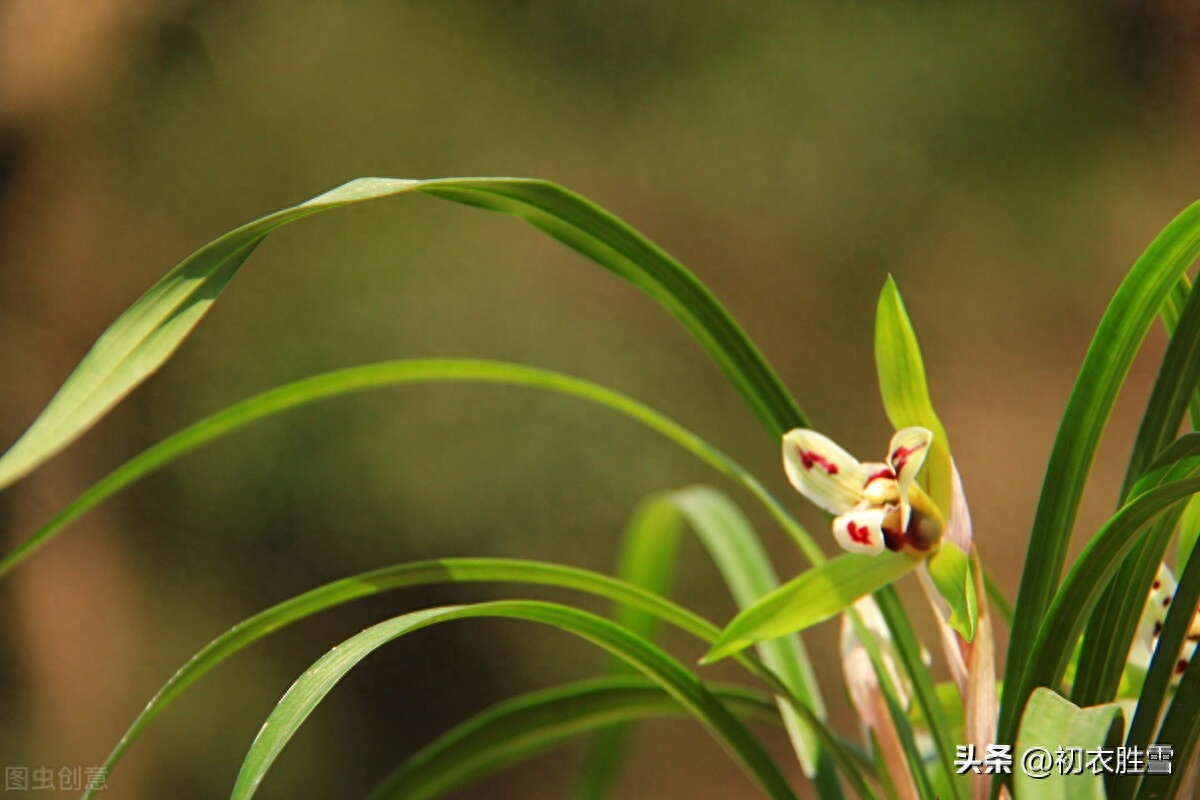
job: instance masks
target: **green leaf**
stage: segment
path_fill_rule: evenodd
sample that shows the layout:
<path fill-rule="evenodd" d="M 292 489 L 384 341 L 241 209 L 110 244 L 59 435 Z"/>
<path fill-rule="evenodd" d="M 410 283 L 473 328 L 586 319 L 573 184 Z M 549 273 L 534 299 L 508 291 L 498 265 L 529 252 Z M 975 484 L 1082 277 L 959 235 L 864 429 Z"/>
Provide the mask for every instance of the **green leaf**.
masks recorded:
<path fill-rule="evenodd" d="M 929 572 L 939 593 L 952 609 L 948 624 L 968 642 L 974 639 L 978 617 L 977 600 L 970 559 L 961 549 L 951 542 L 943 541 L 937 552 L 927 560 Z"/>
<path fill-rule="evenodd" d="M 393 589 L 442 583 L 488 582 L 536 584 L 581 591 L 644 610 L 705 642 L 714 642 L 720 633 L 716 626 L 666 599 L 606 575 L 556 564 L 500 559 L 440 559 L 389 566 L 333 582 L 277 604 L 236 625 L 203 648 L 170 678 L 138 715 L 103 765 L 109 773 L 156 716 L 203 675 L 250 645 L 291 624 L 345 603 Z M 835 736 L 796 699 L 791 704 L 799 710 L 843 770 L 853 769 L 853 760 L 839 744 Z M 749 658 L 738 657 L 741 664 L 775 693 L 788 695 L 788 689 L 766 668 Z M 855 785 L 866 787 L 856 775 L 850 776 Z M 93 796 L 90 790 L 84 794 L 84 800 Z"/>
<path fill-rule="evenodd" d="M 345 205 L 414 191 L 519 217 L 642 289 L 676 317 L 705 349 L 758 416 L 776 436 L 805 422 L 804 416 L 752 342 L 703 284 L 667 253 L 621 220 L 581 197 L 555 184 L 536 180 L 497 178 L 457 178 L 434 180 L 360 178 L 293 207 L 278 211 L 226 234 L 193 254 L 151 288 L 106 330 L 27 431 L 0 460 L 0 489 L 12 484 L 74 441 L 170 357 L 261 241 L 276 228 L 309 215 Z"/>
<path fill-rule="evenodd" d="M 643 504 L 626 532 L 619 575 L 629 582 L 664 594 L 677 557 L 682 525 L 686 521 L 708 551 L 740 607 L 746 607 L 778 586 L 778 580 L 770 561 L 750 523 L 731 500 L 713 488 L 701 486 L 654 496 Z M 825 714 L 812 668 L 800 638 L 793 636 L 760 643 L 757 650 L 763 661 L 797 697 L 820 718 Z M 824 753 L 814 732 L 787 700 L 781 697 L 778 705 L 806 776 L 813 779 L 820 798 L 842 798 L 838 777 L 828 753 Z M 594 800 L 604 796 L 614 776 L 626 732 L 615 726 L 598 736 L 589 755 L 576 800 Z M 628 627 L 640 621 L 623 611 L 618 618 Z M 634 627 L 635 632 L 643 633 L 644 628 Z"/>
<path fill-rule="evenodd" d="M 1191 292 L 1191 282 L 1185 273 L 1179 280 L 1173 288 L 1166 302 L 1160 310 L 1160 316 L 1168 335 L 1173 337 Z M 1189 405 L 1189 415 L 1193 429 L 1200 429 L 1200 385 L 1194 388 Z"/>
<path fill-rule="evenodd" d="M 657 495 L 642 502 L 627 526 L 623 537 L 617 575 L 627 582 L 664 597 L 669 596 L 684 528 L 684 520 L 673 504 L 665 502 Z M 615 779 L 627 745 L 629 725 L 610 725 L 592 737 L 575 794 L 576 800 L 599 800 L 607 795 Z M 627 630 L 652 642 L 658 638 L 659 621 L 655 616 L 624 604 L 616 604 L 612 616 Z M 616 675 L 627 674 L 633 669 L 622 660 L 613 658 L 608 671 Z"/>
<path fill-rule="evenodd" d="M 1049 689 L 1039 688 L 1031 696 L 1024 714 L 1014 751 L 1013 778 L 1017 800 L 1106 800 L 1104 774 L 1095 775 L 1085 769 L 1079 774 L 1061 774 L 1053 768 L 1045 778 L 1033 778 L 1021 768 L 1020 759 L 1031 747 L 1047 751 L 1052 767 L 1057 748 L 1081 747 L 1085 752 L 1105 747 L 1114 724 L 1122 725 L 1122 710 L 1117 704 L 1080 708 Z"/>
<path fill-rule="evenodd" d="M 659 596 L 605 575 L 562 565 L 507 559 L 438 559 L 388 566 L 329 583 L 279 603 L 243 621 L 212 641 L 195 655 L 167 681 L 141 711 L 103 765 L 110 773 L 131 745 L 160 713 L 187 689 L 212 669 L 261 639 L 294 623 L 354 600 L 401 588 L 442 583 L 498 582 L 553 586 L 592 594 L 643 610 L 705 641 L 714 642 L 720 630 L 701 618 Z"/>
<path fill-rule="evenodd" d="M 617 576 L 629 583 L 657 595 L 669 598 L 675 576 L 675 566 L 685 526 L 683 519 L 673 504 L 664 502 L 661 495 L 655 495 L 640 504 L 625 530 Z M 651 641 L 658 637 L 661 621 L 654 615 L 626 604 L 618 604 L 614 609 L 614 617 L 618 623 L 637 635 Z"/>
<path fill-rule="evenodd" d="M 1115 698 L 1125 666 L 1127 652 L 1132 641 L 1148 594 L 1183 509 L 1181 504 L 1159 516 L 1123 559 L 1113 580 L 1107 587 L 1094 613 L 1089 617 L 1079 658 L 1076 680 L 1072 688 L 1072 701 L 1082 705 L 1094 705 Z M 1188 477 L 1200 470 L 1200 433 L 1189 433 L 1173 443 L 1154 461 L 1129 491 L 1130 496 L 1136 497 L 1163 483 Z M 1101 614 L 1107 618 L 1102 621 L 1096 621 Z"/>
<path fill-rule="evenodd" d="M 1190 403 L 1197 401 L 1200 384 L 1200 293 L 1189 293 L 1187 301 L 1173 330 L 1141 422 L 1121 492 L 1122 502 L 1129 497 L 1135 484 L 1156 460 L 1159 455 L 1176 437 Z"/>
<path fill-rule="evenodd" d="M 910 426 L 921 426 L 933 432 L 933 441 L 922 472 L 922 481 L 935 503 L 946 514 L 951 507 L 952 487 L 952 464 L 948 436 L 933 407 L 927 384 L 923 360 L 915 333 L 894 279 L 889 276 L 881 293 L 877 306 L 875 334 L 875 357 L 882 399 L 891 424 L 898 430 Z"/>
<path fill-rule="evenodd" d="M 685 517 L 719 570 L 739 609 L 748 608 L 778 588 L 779 580 L 768 556 L 749 521 L 729 498 L 712 487 L 697 486 L 672 494 L 670 499 Z M 824 718 L 824 706 L 813 668 L 799 635 L 788 635 L 761 642 L 755 648 L 764 664 L 774 671 L 802 702 L 819 716 Z M 820 755 L 818 743 L 808 726 L 788 703 L 781 701 L 780 708 L 791 739 L 807 775 L 812 776 L 816 773 Z M 835 778 L 827 774 L 822 782 L 823 797 L 840 796 Z"/>
<path fill-rule="evenodd" d="M 1162 798 L 1181 798 L 1189 780 L 1193 788 L 1187 793 L 1195 798 L 1196 764 L 1197 747 L 1200 743 L 1200 726 L 1196 723 L 1200 715 L 1200 670 L 1193 667 L 1185 672 L 1158 734 L 1157 741 L 1173 748 L 1174 753 L 1172 773 L 1168 775 L 1147 775 L 1143 777 L 1136 800 L 1158 800 Z"/>
<path fill-rule="evenodd" d="M 727 626 L 714 646 L 701 662 L 712 663 L 740 651 L 757 642 L 797 632 L 837 615 L 848 608 L 854 601 L 891 583 L 916 568 L 922 562 L 902 554 L 885 551 L 877 555 L 846 554 L 807 571 L 739 613 Z"/>
<path fill-rule="evenodd" d="M 1072 691 L 1072 701 L 1082 705 L 1094 705 L 1114 698 L 1125 666 L 1125 653 L 1134 636 L 1146 594 L 1157 573 L 1175 529 L 1177 513 L 1157 521 L 1154 530 L 1138 544 L 1124 562 L 1088 622 L 1079 661 L 1078 682 Z M 1194 400 L 1200 380 L 1200 293 L 1189 293 L 1165 353 L 1137 435 L 1121 495 L 1123 503 L 1155 459 L 1174 439 L 1181 426 L 1190 401 Z M 1171 298 L 1179 294 L 1178 283 Z"/>
<path fill-rule="evenodd" d="M 1176 559 L 1176 573 L 1181 572 L 1188 561 L 1197 539 L 1200 535 L 1200 497 L 1194 497 L 1188 502 L 1179 524 L 1179 538 Z M 1191 283 L 1186 275 L 1181 278 L 1172 291 L 1168 301 L 1163 307 L 1161 315 L 1168 334 L 1173 337 L 1182 317 L 1185 308 L 1191 296 Z M 1189 403 L 1189 416 L 1193 430 L 1200 430 L 1200 383 L 1193 387 L 1192 395 Z"/>
<path fill-rule="evenodd" d="M 1173 505 L 1200 490 L 1200 476 L 1166 483 L 1137 496 L 1108 521 L 1087 545 L 1074 564 L 1056 595 L 1035 642 L 1028 667 L 1015 682 L 1006 678 L 1005 702 L 1021 708 L 1036 686 L 1053 687 L 1057 686 L 1075 649 L 1077 639 L 1088 616 L 1092 613 L 1104 587 L 1113 576 L 1122 560 L 1128 555 L 1146 525 Z"/>
<path fill-rule="evenodd" d="M 1001 708 L 1000 741 L 1011 742 L 1031 683 L 1023 674 L 1039 667 L 1032 654 L 1059 581 L 1087 476 L 1117 395 L 1143 339 L 1177 283 L 1200 252 L 1200 202 L 1188 207 L 1153 241 L 1123 281 L 1103 317 L 1086 356 L 1065 411 L 1052 450 L 1036 512 L 1011 631 L 1005 676 L 1007 684 L 1024 690 L 1007 694 Z"/>
<path fill-rule="evenodd" d="M 641 677 L 617 676 L 575 683 L 523 695 L 496 705 L 455 727 L 424 748 L 377 785 L 368 796 L 368 800 L 431 800 L 467 785 L 480 778 L 530 758 L 580 735 L 648 719 L 687 715 L 687 711 L 659 686 Z M 770 697 L 738 687 L 709 685 L 711 694 L 737 716 L 779 724 L 780 720 Z"/>
<path fill-rule="evenodd" d="M 964 734 L 965 715 L 961 695 L 957 686 L 953 681 L 944 681 L 934 684 L 935 695 L 939 704 L 945 712 L 953 736 L 962 742 Z M 928 726 L 928 722 L 919 706 L 914 705 L 909 712 L 910 721 L 916 726 Z"/>
<path fill-rule="evenodd" d="M 430 609 L 409 613 L 375 625 L 340 644 L 320 659 L 293 684 L 272 711 L 246 755 L 231 794 L 231 800 L 248 800 L 255 794 L 270 767 L 310 713 L 345 674 L 378 647 L 415 630 L 452 620 L 482 618 L 509 618 L 534 622 L 572 633 L 626 660 L 645 676 L 656 683 L 703 724 L 768 797 L 794 799 L 795 794 L 764 747 L 697 677 L 661 650 L 610 621 L 576 609 L 548 602 L 514 600 Z"/>
<path fill-rule="evenodd" d="M 1177 572 L 1181 571 L 1184 565 L 1189 562 L 1191 554 L 1195 549 L 1197 538 L 1200 538 L 1200 496 L 1191 499 L 1186 506 L 1179 522 L 1179 538 L 1175 563 Z"/>
<path fill-rule="evenodd" d="M 1153 741 L 1169 695 L 1170 684 L 1176 673 L 1177 655 L 1188 638 L 1195 610 L 1200 599 L 1200 556 L 1194 556 L 1187 561 L 1182 572 L 1144 679 L 1127 740 L 1127 745 L 1145 748 Z M 1114 798 L 1133 797 L 1134 780 L 1120 780 Z M 1156 737 L 1159 742 L 1176 745 L 1179 741 L 1164 729 L 1163 735 Z M 1176 758 L 1181 758 L 1185 751 L 1179 750 Z M 1171 707 L 1181 701 L 1177 695 Z"/>
<path fill-rule="evenodd" d="M 894 586 L 886 586 L 875 593 L 874 598 L 891 632 L 893 646 L 911 683 L 914 703 L 929 724 L 929 731 L 933 744 L 936 762 L 940 767 L 953 798 L 963 798 L 967 796 L 964 777 L 957 774 L 954 763 L 956 741 L 948 715 L 939 698 L 931 671 L 925 663 L 923 649 L 907 620 L 908 615 L 901 602 Z"/>
<path fill-rule="evenodd" d="M 1070 700 L 1083 706 L 1095 705 L 1116 699 L 1127 667 L 1127 655 L 1134 638 L 1148 595 L 1185 504 L 1178 504 L 1163 513 L 1152 522 L 1127 555 L 1089 616 L 1081 639 L 1075 677 L 1071 685 Z"/>
<path fill-rule="evenodd" d="M 748 489 L 781 525 L 805 554 L 819 562 L 825 559 L 819 547 L 756 478 L 722 452 L 665 416 L 626 396 L 596 384 L 546 370 L 500 362 L 447 359 L 418 359 L 377 363 L 320 374 L 263 392 L 199 421 L 136 456 L 77 497 L 56 516 L 0 560 L 0 577 L 5 575 L 62 531 L 66 525 L 120 490 L 199 447 L 263 419 L 308 404 L 361 391 L 401 385 L 435 382 L 472 382 L 522 386 L 560 393 L 610 408 L 649 427 Z"/>

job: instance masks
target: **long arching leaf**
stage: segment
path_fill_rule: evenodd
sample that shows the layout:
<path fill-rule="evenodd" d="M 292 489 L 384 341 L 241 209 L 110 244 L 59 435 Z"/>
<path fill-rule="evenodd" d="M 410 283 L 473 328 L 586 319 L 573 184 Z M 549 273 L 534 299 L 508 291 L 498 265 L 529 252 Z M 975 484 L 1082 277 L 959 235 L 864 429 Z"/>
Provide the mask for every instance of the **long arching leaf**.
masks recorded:
<path fill-rule="evenodd" d="M 360 391 L 408 384 L 434 382 L 472 382 L 517 385 L 565 394 L 610 408 L 651 428 L 744 486 L 758 499 L 809 558 L 824 560 L 819 547 L 757 479 L 726 455 L 675 422 L 635 400 L 597 384 L 550 371 L 509 363 L 459 359 L 419 359 L 376 363 L 320 374 L 272 389 L 238 403 L 189 426 L 138 455 L 80 495 L 49 522 L 0 560 L 0 577 L 4 576 L 80 515 L 127 486 L 201 446 L 252 423 L 304 405 Z"/>
<path fill-rule="evenodd" d="M 456 178 L 432 180 L 359 178 L 294 207 L 286 208 L 229 232 L 196 252 L 160 280 L 106 330 L 22 437 L 0 459 L 0 489 L 12 484 L 74 441 L 171 356 L 261 241 L 279 227 L 315 213 L 350 204 L 411 192 L 422 192 L 453 201 L 509 214 L 523 219 L 642 289 L 676 317 L 706 350 L 762 421 L 777 434 L 804 421 L 804 416 L 750 339 L 701 282 L 667 253 L 624 222 L 589 201 L 553 183 L 526 179 L 494 178 Z"/>
<path fill-rule="evenodd" d="M 1061 679 L 1087 617 L 1093 610 L 1104 587 L 1138 540 L 1140 532 L 1158 515 L 1200 490 L 1200 476 L 1166 483 L 1139 495 L 1111 518 L 1091 540 L 1074 564 L 1056 595 L 1036 640 L 1029 669 L 1015 682 L 1005 681 L 1004 699 L 1022 708 L 1035 687 L 1055 687 Z"/>
<path fill-rule="evenodd" d="M 156 716 L 203 675 L 253 643 L 293 623 L 353 600 L 400 588 L 441 583 L 482 582 L 521 583 L 552 586 L 585 592 L 645 611 L 708 643 L 716 640 L 719 628 L 664 598 L 603 574 L 556 564 L 504 559 L 442 559 L 402 564 L 367 572 L 318 587 L 267 609 L 242 622 L 209 643 L 173 675 L 137 716 L 103 765 L 109 773 Z M 794 697 L 792 701 L 844 771 L 853 768 L 853 760 L 840 746 L 835 736 Z M 774 692 L 787 694 L 785 686 L 766 668 L 749 658 L 740 661 Z M 856 772 L 848 776 L 863 796 L 872 796 Z M 86 791 L 84 800 L 93 795 Z"/>
<path fill-rule="evenodd" d="M 1101 435 L 1136 352 L 1171 291 L 1200 252 L 1200 202 L 1189 206 L 1157 236 L 1133 267 L 1107 308 L 1086 356 L 1063 417 L 1048 464 L 1027 551 L 1010 640 L 1005 676 L 1006 685 L 1024 688 L 1019 692 L 1006 692 L 1001 706 L 1000 741 L 1011 743 L 1031 684 L 1027 672 L 1039 668 L 1033 652 L 1060 578 L 1083 490 Z"/>
<path fill-rule="evenodd" d="M 1159 516 L 1123 559 L 1119 569 L 1088 621 L 1072 689 L 1072 702 L 1088 707 L 1115 698 L 1130 646 L 1150 588 L 1185 506 L 1180 503 Z M 1200 468 L 1200 433 L 1189 433 L 1172 443 L 1130 488 L 1129 496 L 1136 497 L 1157 486 L 1194 475 Z M 1130 608 L 1106 606 L 1104 600 L 1111 600 L 1114 596 Z M 1109 618 L 1104 625 L 1094 622 L 1099 614 L 1108 614 Z M 1103 656 L 1088 651 L 1093 650 L 1108 650 Z M 1105 638 L 1089 642 L 1088 636 Z"/>
<path fill-rule="evenodd" d="M 667 692 L 705 726 L 767 796 L 779 800 L 794 800 L 795 794 L 764 747 L 705 686 L 697 677 L 661 650 L 609 620 L 569 607 L 547 602 L 513 600 L 429 609 L 410 613 L 374 625 L 341 644 L 322 657 L 291 686 L 273 710 L 249 749 L 231 794 L 231 800 L 247 800 L 254 796 L 266 773 L 303 722 L 339 680 L 370 653 L 388 642 L 424 627 L 453 620 L 483 618 L 509 618 L 539 623 L 572 633 L 625 660 Z"/>
<path fill-rule="evenodd" d="M 778 586 L 777 576 L 754 530 L 735 504 L 718 490 L 703 486 L 653 496 L 644 502 L 625 534 L 619 573 L 626 580 L 662 594 L 668 590 L 685 524 L 695 532 L 721 573 L 739 607 L 746 607 Z M 809 658 L 798 636 L 790 636 L 759 643 L 758 654 L 804 704 L 823 717 L 821 697 Z M 822 750 L 816 737 L 787 699 L 779 698 L 780 711 L 806 775 L 812 778 L 820 798 L 839 798 L 843 795 L 832 760 Z M 605 795 L 614 778 L 627 733 L 620 725 L 600 733 L 592 744 L 575 800 L 597 800 Z M 637 633 L 653 638 L 653 631 L 641 612 L 631 609 L 618 611 L 618 619 Z"/>
<path fill-rule="evenodd" d="M 1157 524 L 1157 530 L 1136 547 L 1123 564 L 1088 622 L 1079 659 L 1072 701 L 1088 707 L 1114 698 L 1125 661 L 1125 654 L 1134 635 L 1145 597 L 1155 577 L 1175 528 L 1175 519 L 1165 519 Z M 1121 493 L 1121 503 L 1126 500 L 1138 480 L 1150 467 L 1152 462 L 1175 438 L 1200 383 L 1200 292 L 1190 293 L 1174 328 L 1140 426 Z"/>
<path fill-rule="evenodd" d="M 428 745 L 383 780 L 369 794 L 367 800 L 432 800 L 482 777 L 532 757 L 577 736 L 633 722 L 688 714 L 686 710 L 659 686 L 643 678 L 629 675 L 596 679 L 526 694 L 492 707 L 458 725 Z M 779 717 L 770 697 L 737 687 L 709 685 L 712 695 L 736 715 L 780 724 Z"/>

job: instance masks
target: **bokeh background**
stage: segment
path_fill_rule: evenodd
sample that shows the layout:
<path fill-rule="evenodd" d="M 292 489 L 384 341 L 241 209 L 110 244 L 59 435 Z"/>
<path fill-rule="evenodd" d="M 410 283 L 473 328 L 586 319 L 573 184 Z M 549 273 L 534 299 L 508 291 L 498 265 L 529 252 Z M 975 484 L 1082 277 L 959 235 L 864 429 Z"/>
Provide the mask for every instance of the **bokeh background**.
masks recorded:
<path fill-rule="evenodd" d="M 1200 192 L 1195 31 L 1184 5 L 1155 0 L 1026 8 L 1024 4 L 617 2 L 207 2 L 7 0 L 0 16 L 0 440 L 14 441 L 106 324 L 174 263 L 224 230 L 357 176 L 529 175 L 557 180 L 620 214 L 688 264 L 744 323 L 818 425 L 858 455 L 878 458 L 890 432 L 877 396 L 871 347 L 874 302 L 888 272 L 898 279 L 924 348 L 929 378 L 969 492 L 984 560 L 1014 595 L 1043 467 L 1075 371 L 1108 298 L 1147 241 Z M 191 456 L 98 509 L 0 585 L 0 764 L 97 765 L 158 685 L 210 637 L 269 604 L 330 579 L 401 560 L 457 555 L 528 557 L 611 570 L 622 525 L 645 494 L 702 482 L 726 483 L 655 435 L 604 410 L 524 390 L 455 386 L 358 395 L 273 420 Z M 110 468 L 192 420 L 260 390 L 325 369 L 396 357 L 473 355 L 545 366 L 606 383 L 667 412 L 758 472 L 824 540 L 820 518 L 785 487 L 774 444 L 675 321 L 643 295 L 519 222 L 421 196 L 341 210 L 282 230 L 259 250 L 173 361 L 68 453 L 0 497 L 0 538 L 8 549 Z M 337 688 L 276 765 L 262 797 L 353 797 L 452 723 L 509 695 L 598 672 L 605 659 L 585 644 L 520 623 L 486 622 L 435 628 L 379 651 Z M 286 685 L 327 648 L 372 622 L 423 605 L 513 594 L 480 588 L 399 593 L 332 612 L 267 640 L 212 674 L 166 713 L 109 780 L 111 798 L 208 798 L 227 793 L 246 747 Z M 619 797 L 753 797 L 752 786 L 693 723 L 653 723 L 637 731 Z M 1163 340 L 1156 329 L 1117 409 L 1079 525 L 1081 536 L 1106 518 Z M 568 794 L 582 749 L 572 746 L 460 793 L 463 798 L 553 798 Z M 718 622 L 734 611 L 710 564 L 688 543 L 677 596 Z M 810 637 L 831 705 L 841 707 L 834 625 Z M 738 493 L 787 575 L 803 566 L 783 537 Z"/>

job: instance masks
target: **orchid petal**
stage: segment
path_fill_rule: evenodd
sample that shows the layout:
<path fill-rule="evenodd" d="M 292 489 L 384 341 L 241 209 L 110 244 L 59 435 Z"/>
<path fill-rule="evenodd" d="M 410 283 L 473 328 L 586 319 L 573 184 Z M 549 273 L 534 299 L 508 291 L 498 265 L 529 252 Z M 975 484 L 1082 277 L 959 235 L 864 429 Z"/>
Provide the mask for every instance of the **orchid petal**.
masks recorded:
<path fill-rule="evenodd" d="M 906 532 L 911 516 L 911 505 L 908 494 L 910 488 L 926 457 L 932 437 L 931 431 L 918 427 L 909 427 L 896 432 L 891 439 L 888 452 L 888 462 L 895 477 L 899 498 L 898 503 L 900 511 L 900 529 Z"/>
<path fill-rule="evenodd" d="M 864 504 L 847 513 L 835 518 L 833 522 L 833 533 L 839 545 L 849 552 L 876 555 L 884 549 L 885 539 L 882 528 L 884 520 L 888 512 L 883 508 L 869 506 Z"/>
<path fill-rule="evenodd" d="M 933 438 L 932 432 L 925 428 L 913 426 L 897 431 L 890 441 L 888 453 L 888 462 L 895 473 L 901 496 L 904 497 L 924 462 Z"/>
<path fill-rule="evenodd" d="M 1148 667 L 1151 657 L 1156 650 L 1170 604 L 1174 597 L 1177 587 L 1176 578 L 1164 563 L 1159 569 L 1147 598 L 1128 657 L 1128 662 L 1144 669 Z M 1177 657 L 1179 664 L 1185 667 L 1195 655 L 1196 643 L 1191 635 L 1200 621 L 1200 610 L 1193 617 L 1188 639 L 1184 643 Z M 1177 684 L 1181 678 L 1182 668 L 1177 667 L 1171 683 Z"/>
<path fill-rule="evenodd" d="M 1138 625 L 1135 638 L 1128 656 L 1128 662 L 1143 669 L 1148 667 L 1150 659 L 1156 647 L 1165 619 L 1167 609 L 1176 589 L 1175 577 L 1165 565 L 1160 565 L 1153 584 L 1145 602 Z"/>
<path fill-rule="evenodd" d="M 809 429 L 793 429 L 783 437 L 783 451 L 785 471 L 794 487 L 813 503 L 833 514 L 844 514 L 852 509 L 864 498 L 863 487 L 862 465 L 852 456 L 827 437 Z"/>

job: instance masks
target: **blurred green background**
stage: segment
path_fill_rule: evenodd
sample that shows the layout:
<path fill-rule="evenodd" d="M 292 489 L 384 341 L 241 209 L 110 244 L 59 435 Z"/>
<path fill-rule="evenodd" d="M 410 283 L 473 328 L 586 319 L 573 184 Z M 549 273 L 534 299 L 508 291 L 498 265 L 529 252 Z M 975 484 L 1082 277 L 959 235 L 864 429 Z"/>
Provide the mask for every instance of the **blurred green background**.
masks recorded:
<path fill-rule="evenodd" d="M 54 2 L 9 0 L 0 13 L 0 439 L 14 441 L 107 323 L 175 262 L 229 228 L 358 176 L 524 175 L 553 179 L 599 202 L 653 237 L 705 280 L 757 340 L 819 427 L 862 458 L 880 458 L 890 432 L 875 389 L 871 334 L 875 300 L 888 272 L 897 278 L 924 347 L 930 382 L 967 486 L 983 558 L 1013 596 L 1045 459 L 1075 371 L 1109 296 L 1147 241 L 1200 192 L 1194 31 L 1164 3 L 1064 4 L 1032 10 L 1015 4 L 620 2 Z M 455 555 L 527 557 L 611 570 L 621 527 L 644 494 L 718 478 L 653 434 L 606 411 L 523 390 L 460 386 L 403 389 L 343 399 L 270 421 L 190 457 L 91 514 L 0 586 L 0 764 L 97 765 L 158 685 L 209 638 L 274 601 L 349 573 L 406 560 Z M 633 289 L 519 222 L 419 196 L 342 210 L 286 228 L 262 247 L 174 360 L 77 446 L 0 498 L 0 538 L 8 549 L 89 484 L 163 435 L 251 393 L 322 370 L 398 356 L 475 356 L 536 364 L 603 382 L 669 413 L 761 475 L 831 547 L 819 517 L 785 486 L 776 449 L 710 363 L 667 314 Z M 335 691 L 276 765 L 262 797 L 355 797 L 423 743 L 480 708 L 519 692 L 596 673 L 605 659 L 585 644 L 520 623 L 486 622 L 429 630 L 376 653 Z M 428 604 L 508 595 L 482 588 L 398 593 L 327 614 L 262 643 L 211 675 L 158 721 L 109 781 L 111 798 L 222 797 L 258 727 L 286 685 L 332 644 L 385 617 Z M 696 725 L 679 720 L 638 729 L 619 797 L 753 797 L 751 785 Z M 1107 516 L 1163 341 L 1156 329 L 1106 438 L 1079 529 L 1089 532 Z M 581 749 L 570 747 L 460 793 L 463 798 L 553 798 L 567 794 Z M 734 610 L 712 567 L 689 545 L 677 596 L 718 622 Z M 854 732 L 842 700 L 833 625 L 809 637 L 839 727 Z M 803 566 L 784 538 L 738 494 L 788 575 Z"/>

